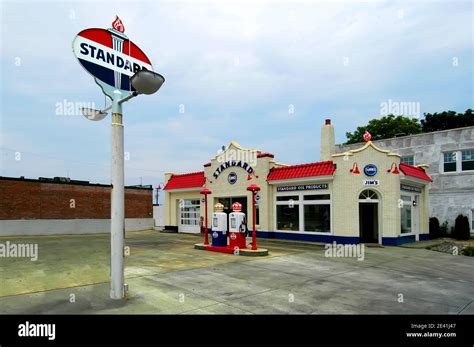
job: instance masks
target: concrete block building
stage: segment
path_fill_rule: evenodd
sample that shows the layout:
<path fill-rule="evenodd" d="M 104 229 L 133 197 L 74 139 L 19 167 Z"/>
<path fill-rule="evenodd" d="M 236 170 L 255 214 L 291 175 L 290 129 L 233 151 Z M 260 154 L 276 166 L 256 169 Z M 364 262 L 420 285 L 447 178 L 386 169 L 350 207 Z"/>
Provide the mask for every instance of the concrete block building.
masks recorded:
<path fill-rule="evenodd" d="M 455 219 L 460 214 L 467 216 L 470 222 L 471 231 L 474 235 L 474 126 L 386 139 L 372 142 L 377 146 L 393 151 L 401 155 L 401 162 L 413 165 L 425 163 L 429 165 L 429 173 L 433 180 L 430 191 L 430 216 L 437 217 L 440 223 L 448 222 L 448 226 L 454 226 Z M 363 144 L 339 145 L 335 146 L 338 153 L 358 148 Z"/>
<path fill-rule="evenodd" d="M 427 165 L 411 165 L 400 161 L 401 155 L 376 145 L 367 136 L 366 143 L 348 151 L 337 152 L 334 138 L 334 128 L 329 119 L 322 128 L 320 161 L 305 164 L 287 165 L 276 162 L 273 154 L 253 148 L 245 148 L 232 141 L 223 152 L 211 158 L 210 162 L 205 163 L 202 171 L 182 174 L 169 173 L 165 174 L 165 227 L 182 232 L 199 232 L 204 215 L 204 200 L 200 192 L 205 187 L 213 191 L 209 196 L 208 221 L 216 203 L 223 203 L 226 212 L 230 212 L 232 202 L 239 201 L 248 217 L 248 225 L 252 224 L 251 208 L 252 196 L 246 189 L 251 183 L 256 184 L 262 189 L 258 192 L 256 220 L 258 237 L 304 240 L 319 242 L 358 243 L 373 243 L 389 245 L 396 245 L 428 238 L 429 204 L 429 190 L 432 180 L 426 171 Z"/>

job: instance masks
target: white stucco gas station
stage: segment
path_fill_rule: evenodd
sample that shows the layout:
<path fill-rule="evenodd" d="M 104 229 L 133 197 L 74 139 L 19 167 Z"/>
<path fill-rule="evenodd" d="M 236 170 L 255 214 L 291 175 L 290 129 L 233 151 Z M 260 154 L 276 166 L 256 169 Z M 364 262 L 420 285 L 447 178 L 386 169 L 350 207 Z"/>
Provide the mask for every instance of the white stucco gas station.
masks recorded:
<path fill-rule="evenodd" d="M 234 203 L 242 204 L 242 213 L 246 214 L 249 232 L 253 223 L 252 210 L 252 192 L 247 189 L 253 183 L 261 189 L 256 193 L 256 210 L 255 217 L 257 238 L 292 239 L 328 243 L 367 243 L 389 245 L 398 245 L 409 242 L 428 239 L 429 203 L 429 188 L 431 179 L 427 172 L 427 165 L 413 166 L 400 162 L 400 155 L 376 146 L 372 143 L 370 134 L 366 133 L 364 146 L 342 153 L 336 153 L 334 127 L 327 118 L 322 127 L 320 161 L 305 164 L 285 165 L 275 161 L 275 155 L 255 148 L 246 148 L 233 141 L 220 153 L 204 164 L 202 171 L 187 173 L 165 173 L 165 228 L 183 232 L 200 233 L 205 223 L 205 200 L 209 201 L 207 220 L 211 221 L 215 204 L 222 204 L 223 213 L 230 214 Z M 210 191 L 205 198 L 201 191 L 205 188 Z M 208 231 L 212 238 L 211 223 Z"/>

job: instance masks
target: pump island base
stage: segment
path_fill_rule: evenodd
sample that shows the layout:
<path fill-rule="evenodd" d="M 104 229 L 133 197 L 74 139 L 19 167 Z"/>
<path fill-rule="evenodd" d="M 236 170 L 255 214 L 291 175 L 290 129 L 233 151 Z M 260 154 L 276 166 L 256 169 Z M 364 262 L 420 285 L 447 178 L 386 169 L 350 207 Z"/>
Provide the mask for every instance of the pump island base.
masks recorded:
<path fill-rule="evenodd" d="M 203 243 L 194 244 L 194 248 L 199 250 L 203 250 L 231 254 L 245 256 L 268 256 L 268 250 L 264 248 L 260 248 L 253 250 L 250 248 L 235 249 L 228 246 L 218 246 L 206 245 Z"/>
<path fill-rule="evenodd" d="M 268 255 L 268 249 L 257 248 L 256 241 L 255 226 L 253 227 L 252 236 L 252 242 L 247 245 L 247 234 L 246 217 L 242 210 L 242 204 L 236 202 L 232 204 L 233 212 L 228 215 L 224 211 L 224 204 L 218 203 L 214 206 L 215 211 L 212 215 L 212 244 L 209 246 L 208 239 L 207 221 L 205 227 L 205 236 L 204 243 L 194 245 L 195 250 L 196 249 L 246 256 L 264 256 Z M 200 192 L 203 194 L 210 194 L 210 190 L 205 188 Z M 258 192 L 259 188 L 255 185 L 251 185 L 250 188 Z M 255 204 L 253 204 L 253 211 L 255 211 Z M 205 198 L 205 203 L 208 201 Z"/>

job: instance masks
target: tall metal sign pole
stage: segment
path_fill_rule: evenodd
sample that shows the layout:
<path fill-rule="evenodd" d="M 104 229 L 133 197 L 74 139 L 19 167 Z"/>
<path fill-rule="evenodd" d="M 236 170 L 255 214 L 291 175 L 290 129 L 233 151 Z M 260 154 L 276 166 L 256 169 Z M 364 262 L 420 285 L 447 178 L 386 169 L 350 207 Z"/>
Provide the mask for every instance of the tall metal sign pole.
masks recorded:
<path fill-rule="evenodd" d="M 112 183 L 111 200 L 111 291 L 110 296 L 114 299 L 121 299 L 124 295 L 124 250 L 125 218 L 124 185 L 124 131 L 122 109 L 120 101 L 121 97 L 121 92 L 115 89 L 112 107 L 112 152 L 111 179 Z"/>
<path fill-rule="evenodd" d="M 125 227 L 124 184 L 124 130 L 122 108 L 123 103 L 140 94 L 154 94 L 164 82 L 163 76 L 154 72 L 150 61 L 143 51 L 124 35 L 124 27 L 118 15 L 112 24 L 113 28 L 105 29 L 87 29 L 80 32 L 73 41 L 73 51 L 82 66 L 94 77 L 95 81 L 101 88 L 104 94 L 111 99 L 112 104 L 102 110 L 82 109 L 83 115 L 90 120 L 97 121 L 105 118 L 108 110 L 112 109 L 112 138 L 111 181 L 112 185 L 111 198 L 111 254 L 110 271 L 111 283 L 110 298 L 115 299 L 121 299 L 125 296 L 124 273 L 124 249 Z"/>

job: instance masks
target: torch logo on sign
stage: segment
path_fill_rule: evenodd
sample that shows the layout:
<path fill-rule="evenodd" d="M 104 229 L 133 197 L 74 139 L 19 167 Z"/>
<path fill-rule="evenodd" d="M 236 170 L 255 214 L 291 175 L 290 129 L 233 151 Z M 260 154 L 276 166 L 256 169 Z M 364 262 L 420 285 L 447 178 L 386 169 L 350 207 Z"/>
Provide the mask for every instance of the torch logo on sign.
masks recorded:
<path fill-rule="evenodd" d="M 119 17 L 116 14 L 116 18 L 112 24 L 112 27 L 116 30 L 121 31 L 119 32 L 124 33 L 125 29 L 123 24 Z"/>

